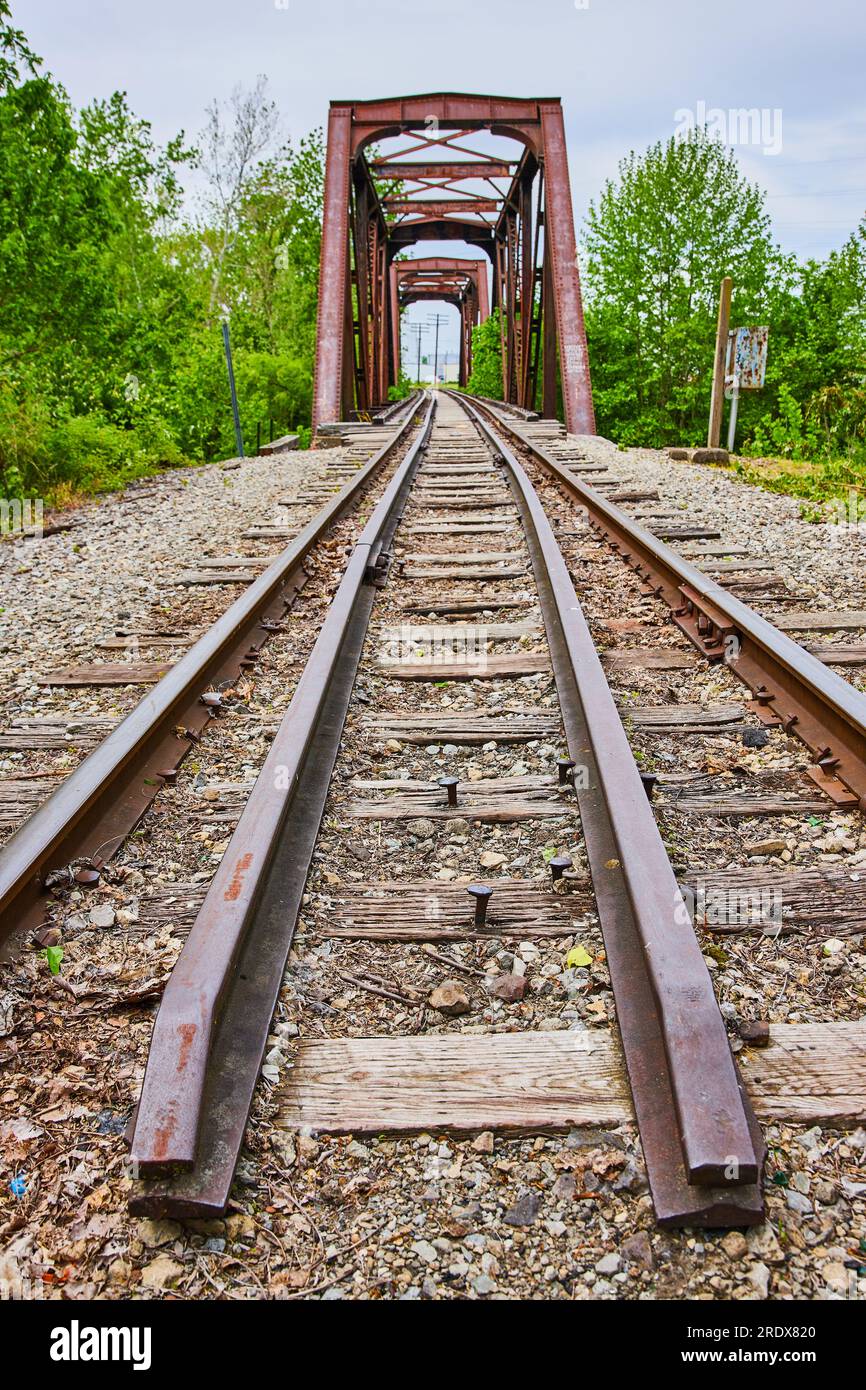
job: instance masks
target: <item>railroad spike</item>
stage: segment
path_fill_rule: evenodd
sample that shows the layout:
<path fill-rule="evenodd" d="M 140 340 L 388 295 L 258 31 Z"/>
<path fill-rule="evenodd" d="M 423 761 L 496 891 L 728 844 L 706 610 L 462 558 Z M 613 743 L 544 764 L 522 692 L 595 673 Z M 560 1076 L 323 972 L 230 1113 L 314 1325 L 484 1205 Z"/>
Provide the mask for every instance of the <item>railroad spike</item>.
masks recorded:
<path fill-rule="evenodd" d="M 561 881 L 566 871 L 573 866 L 573 862 L 570 856 L 566 855 L 553 857 L 549 862 L 549 866 L 553 882 Z"/>
<path fill-rule="evenodd" d="M 467 887 L 467 892 L 474 900 L 475 905 L 474 916 L 474 924 L 476 928 L 483 928 L 486 924 L 488 906 L 494 890 L 489 886 L 481 884 L 474 884 Z"/>
<path fill-rule="evenodd" d="M 658 780 L 657 774 L 652 773 L 640 772 L 640 777 L 649 802 L 653 800 L 654 791 Z"/>
<path fill-rule="evenodd" d="M 456 807 L 458 803 L 457 795 L 458 779 L 452 776 L 446 776 L 438 779 L 438 784 L 447 792 L 447 804 L 451 807 Z"/>
<path fill-rule="evenodd" d="M 558 772 L 558 782 L 560 786 L 570 785 L 573 781 L 573 770 L 576 765 L 576 761 L 566 757 L 559 757 L 556 761 Z"/>

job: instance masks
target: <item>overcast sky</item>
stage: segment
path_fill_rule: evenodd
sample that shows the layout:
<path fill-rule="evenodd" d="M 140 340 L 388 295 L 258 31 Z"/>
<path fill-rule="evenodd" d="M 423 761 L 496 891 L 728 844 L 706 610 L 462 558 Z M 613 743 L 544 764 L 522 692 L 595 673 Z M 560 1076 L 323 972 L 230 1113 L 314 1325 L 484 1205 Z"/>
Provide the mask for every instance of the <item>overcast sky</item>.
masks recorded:
<path fill-rule="evenodd" d="M 578 235 L 586 207 L 626 153 L 672 135 L 682 110 L 756 108 L 766 110 L 763 140 L 736 146 L 744 171 L 766 188 L 777 237 L 787 250 L 814 257 L 842 244 L 866 211 L 866 3 L 862 0 L 730 0 L 712 6 L 701 0 L 442 0 L 139 0 L 11 0 L 14 18 L 77 105 L 122 88 L 136 113 L 150 120 L 160 141 L 182 129 L 195 136 L 208 102 L 265 73 L 284 116 L 286 132 L 296 138 L 327 119 L 328 100 L 451 91 L 563 98 Z M 434 306 L 414 306 L 422 318 Z"/>

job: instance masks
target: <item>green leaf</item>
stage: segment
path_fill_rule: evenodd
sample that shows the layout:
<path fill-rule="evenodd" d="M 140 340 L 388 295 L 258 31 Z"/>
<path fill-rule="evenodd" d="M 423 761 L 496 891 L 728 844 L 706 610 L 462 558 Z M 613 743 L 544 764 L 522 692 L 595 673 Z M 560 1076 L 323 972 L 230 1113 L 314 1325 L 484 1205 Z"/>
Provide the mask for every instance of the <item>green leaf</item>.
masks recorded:
<path fill-rule="evenodd" d="M 58 946 L 52 946 L 47 948 L 41 953 L 46 960 L 51 974 L 55 976 L 60 973 L 60 968 L 64 953 L 63 947 Z"/>

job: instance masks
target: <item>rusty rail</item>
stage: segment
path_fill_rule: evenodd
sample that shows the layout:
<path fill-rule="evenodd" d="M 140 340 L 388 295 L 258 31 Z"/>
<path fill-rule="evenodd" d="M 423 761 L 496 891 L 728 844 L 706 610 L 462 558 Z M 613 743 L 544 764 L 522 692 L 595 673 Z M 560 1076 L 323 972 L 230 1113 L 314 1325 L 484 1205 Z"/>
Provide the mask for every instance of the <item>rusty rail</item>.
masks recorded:
<path fill-rule="evenodd" d="M 808 775 L 838 806 L 866 808 L 866 696 L 747 605 L 676 552 L 580 478 L 574 477 L 536 442 L 529 440 L 514 420 L 503 419 L 499 411 L 487 405 L 485 412 L 547 472 L 582 507 L 595 530 L 671 609 L 675 623 L 709 661 L 724 661 L 755 696 L 750 706 L 763 723 L 796 735 L 809 749 L 816 760 Z"/>
<path fill-rule="evenodd" d="M 132 1140 L 132 1170 L 145 1180 L 130 1203 L 136 1213 L 187 1217 L 225 1210 L 370 617 L 376 583 L 408 493 L 433 416 L 429 409 L 422 438 L 411 448 L 361 537 L 286 715 L 165 992 L 158 1016 Z M 579 797 L 657 1216 L 666 1224 L 746 1224 L 761 1219 L 757 1182 L 764 1151 L 737 1076 L 703 960 L 563 560 L 538 499 L 518 463 L 476 416 L 477 425 L 506 465 L 527 532 L 572 756 L 589 767 L 591 792 Z"/>
<path fill-rule="evenodd" d="M 84 858 L 98 867 L 111 858 L 163 786 L 169 781 L 217 709 L 200 701 L 207 687 L 236 677 L 246 667 L 254 664 L 260 649 L 306 579 L 301 566 L 315 545 L 354 504 L 394 449 L 406 441 L 416 412 L 409 411 L 393 440 L 382 447 L 327 503 L 272 563 L 9 840 L 0 852 L 0 944 L 17 931 L 35 928 L 42 920 L 46 901 L 45 874 Z"/>
<path fill-rule="evenodd" d="M 616 707 L 562 555 L 540 501 L 519 461 L 471 404 L 460 402 L 506 467 L 524 525 L 539 593 L 570 757 L 587 775 L 576 780 L 576 792 L 616 1005 L 616 1010 L 656 1215 L 662 1224 L 750 1224 L 763 1219 L 759 1183 L 764 1144 L 737 1072 L 705 964 Z"/>
<path fill-rule="evenodd" d="M 387 571 L 389 546 L 429 434 L 434 408 L 430 402 L 421 431 L 398 468 L 357 543 L 285 716 L 166 988 L 157 1017 L 131 1144 L 132 1170 L 141 1177 L 166 1177 L 147 1184 L 130 1205 L 139 1213 L 188 1216 L 225 1210 L 337 753 L 376 590 Z"/>

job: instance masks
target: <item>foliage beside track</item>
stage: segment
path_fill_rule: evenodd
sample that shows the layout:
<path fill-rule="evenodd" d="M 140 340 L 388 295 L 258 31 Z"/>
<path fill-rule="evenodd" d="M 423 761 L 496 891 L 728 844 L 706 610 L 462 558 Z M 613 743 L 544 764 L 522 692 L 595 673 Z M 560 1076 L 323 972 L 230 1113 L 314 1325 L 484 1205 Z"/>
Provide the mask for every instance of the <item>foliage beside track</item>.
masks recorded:
<path fill-rule="evenodd" d="M 213 105 L 195 147 L 182 134 L 161 149 L 121 93 L 77 111 L 12 24 L 6 0 L 0 4 L 0 493 L 62 497 L 112 487 L 159 467 L 223 457 L 235 452 L 220 320 L 229 313 L 246 447 L 254 447 L 257 422 L 278 432 L 310 422 L 324 155 L 319 131 L 293 145 L 279 140 L 277 113 L 261 81 L 251 94 L 235 93 L 227 106 Z M 199 194 L 191 211 L 184 202 L 182 181 L 191 179 Z"/>
<path fill-rule="evenodd" d="M 609 181 L 588 215 L 585 238 L 586 315 L 599 431 L 623 443 L 651 446 L 705 443 L 719 285 L 724 274 L 733 276 L 732 325 L 769 324 L 771 336 L 765 389 L 743 394 L 740 401 L 739 446 L 743 452 L 786 459 L 846 459 L 864 482 L 866 461 L 866 217 L 842 247 L 822 261 L 799 262 L 773 242 L 763 191 L 743 177 L 731 149 L 698 129 L 687 139 L 672 139 L 621 161 L 617 182 Z"/>
<path fill-rule="evenodd" d="M 685 139 L 672 139 L 621 161 L 617 181 L 609 181 L 588 214 L 581 260 L 594 398 L 599 432 L 625 445 L 704 444 L 709 406 L 719 285 L 724 275 L 733 276 L 732 324 L 769 324 L 770 344 L 766 389 L 741 396 L 739 440 L 743 452 L 785 460 L 812 460 L 814 469 L 761 470 L 782 491 L 812 486 L 818 496 L 837 496 L 836 486 L 866 485 L 866 218 L 841 248 L 822 261 L 799 263 L 773 242 L 763 191 L 743 178 L 732 151 L 700 130 Z M 474 366 L 470 389 L 489 398 L 502 398 L 499 322 L 493 319 L 473 332 Z"/>

